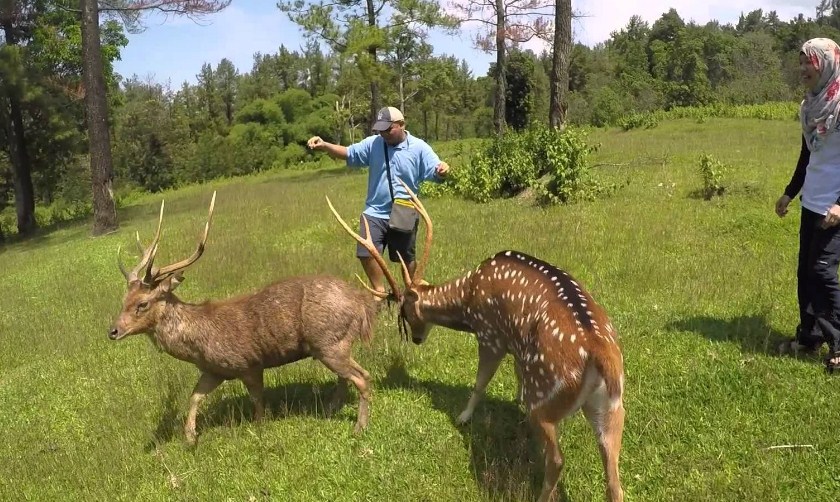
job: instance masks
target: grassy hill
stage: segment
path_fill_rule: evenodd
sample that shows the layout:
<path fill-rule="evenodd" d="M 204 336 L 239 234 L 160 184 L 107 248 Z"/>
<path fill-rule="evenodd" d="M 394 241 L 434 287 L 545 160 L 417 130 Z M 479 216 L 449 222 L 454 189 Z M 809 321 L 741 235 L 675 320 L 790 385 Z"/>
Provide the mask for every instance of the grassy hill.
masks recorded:
<path fill-rule="evenodd" d="M 115 261 L 117 246 L 133 250 L 134 231 L 150 240 L 162 196 L 167 199 L 159 262 L 169 262 L 189 256 L 197 242 L 212 190 L 218 190 L 214 222 L 204 256 L 189 270 L 178 296 L 193 302 L 247 292 L 275 279 L 295 274 L 331 273 L 352 281 L 361 268 L 354 256 L 354 244 L 333 219 L 323 198 L 328 195 L 347 221 L 354 221 L 362 205 L 366 176 L 339 168 L 318 171 L 270 173 L 145 197 L 121 211 L 119 232 L 92 240 L 87 222 L 62 227 L 31 241 L 0 247 L 0 464 L 0 500 L 230 500 L 234 501 L 523 500 L 538 495 L 543 464 L 515 398 L 515 379 L 510 359 L 506 360 L 468 426 L 453 424 L 468 398 L 478 362 L 473 338 L 437 327 L 421 348 L 399 341 L 393 311 L 382 313 L 372 346 L 356 348 L 357 360 L 374 376 L 371 425 L 363 436 L 352 436 L 356 392 L 338 415 L 325 419 L 322 406 L 334 387 L 335 377 L 317 362 L 304 361 L 266 372 L 268 419 L 259 425 L 250 421 L 252 408 L 241 382 L 227 382 L 207 399 L 199 414 L 199 446 L 186 448 L 181 430 L 197 369 L 158 351 L 143 336 L 111 343 L 105 333 L 119 310 L 125 285 Z M 520 198 L 477 204 L 444 196 L 425 201 L 436 227 L 427 279 L 434 283 L 464 273 L 498 250 L 517 249 L 540 257 L 572 273 L 607 308 L 620 334 L 626 365 L 626 423 L 620 470 L 628 501 L 675 500 L 835 500 L 840 489 L 840 449 L 836 442 L 840 380 L 826 376 L 819 361 L 776 356 L 776 341 L 793 333 L 796 324 L 795 269 L 799 207 L 796 201 L 786 219 L 776 218 L 772 207 L 788 180 L 799 149 L 797 122 L 715 118 L 667 120 L 652 130 L 599 130 L 590 138 L 602 144 L 594 159 L 597 176 L 624 186 L 607 199 L 543 210 Z M 558 427 L 566 462 L 563 492 L 572 500 L 602 500 L 603 477 L 595 439 L 580 414 Z M 700 195 L 699 157 L 707 153 L 728 166 L 725 195 L 706 202 Z M 456 169 L 466 161 L 457 143 L 438 145 Z M 782 444 L 808 447 L 769 449 Z"/>

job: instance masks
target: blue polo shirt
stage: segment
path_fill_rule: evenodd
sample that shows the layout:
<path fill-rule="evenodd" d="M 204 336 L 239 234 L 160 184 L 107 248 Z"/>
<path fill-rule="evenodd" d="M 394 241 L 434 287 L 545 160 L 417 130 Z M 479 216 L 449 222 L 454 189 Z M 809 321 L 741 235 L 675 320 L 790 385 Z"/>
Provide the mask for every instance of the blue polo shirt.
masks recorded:
<path fill-rule="evenodd" d="M 419 193 L 419 184 L 424 181 L 442 182 L 441 178 L 436 175 L 435 170 L 440 161 L 439 157 L 425 141 L 414 137 L 406 130 L 406 139 L 397 146 L 387 146 L 390 164 L 392 187 L 396 198 L 411 198 L 396 178 L 402 179 L 415 193 Z M 378 218 L 389 219 L 392 203 L 385 160 L 384 139 L 379 135 L 373 135 L 347 148 L 347 166 L 351 168 L 369 167 L 368 186 L 364 214 Z"/>

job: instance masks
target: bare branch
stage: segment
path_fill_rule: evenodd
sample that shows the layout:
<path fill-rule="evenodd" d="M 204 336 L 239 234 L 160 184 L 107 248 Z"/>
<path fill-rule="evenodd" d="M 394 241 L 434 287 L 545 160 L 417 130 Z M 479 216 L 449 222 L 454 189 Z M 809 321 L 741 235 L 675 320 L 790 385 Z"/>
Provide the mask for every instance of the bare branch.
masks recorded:
<path fill-rule="evenodd" d="M 155 10 L 164 13 L 184 15 L 203 15 L 217 13 L 229 6 L 232 0 L 136 0 L 130 1 L 122 5 L 108 0 L 100 0 L 100 11 L 107 12 L 131 12 Z"/>

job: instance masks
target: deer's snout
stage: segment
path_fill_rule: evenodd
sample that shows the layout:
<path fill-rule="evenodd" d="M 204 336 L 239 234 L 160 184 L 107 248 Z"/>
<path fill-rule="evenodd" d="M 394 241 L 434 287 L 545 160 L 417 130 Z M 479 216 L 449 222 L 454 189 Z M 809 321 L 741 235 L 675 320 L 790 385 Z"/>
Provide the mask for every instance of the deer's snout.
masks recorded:
<path fill-rule="evenodd" d="M 119 337 L 119 332 L 118 328 L 112 326 L 109 330 L 108 335 L 109 339 L 113 340 L 117 340 Z"/>

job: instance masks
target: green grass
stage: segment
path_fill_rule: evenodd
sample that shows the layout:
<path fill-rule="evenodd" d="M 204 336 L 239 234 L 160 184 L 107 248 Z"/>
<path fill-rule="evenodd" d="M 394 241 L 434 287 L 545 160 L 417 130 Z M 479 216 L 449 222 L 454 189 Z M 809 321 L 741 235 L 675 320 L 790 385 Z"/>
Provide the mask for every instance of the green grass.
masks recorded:
<path fill-rule="evenodd" d="M 117 245 L 131 250 L 134 231 L 150 239 L 161 196 L 147 196 L 121 211 L 119 232 L 93 240 L 87 221 L 0 249 L 0 500 L 412 500 L 526 500 L 538 494 L 542 461 L 514 398 L 514 373 L 507 359 L 468 426 L 453 425 L 468 398 L 477 362 L 473 338 L 437 327 L 422 348 L 399 342 L 393 312 L 381 316 L 372 346 L 357 346 L 358 361 L 374 375 L 371 426 L 358 438 L 351 431 L 356 415 L 356 393 L 337 417 L 325 418 L 321 409 L 336 380 L 320 363 L 304 361 L 266 372 L 269 419 L 255 425 L 246 392 L 239 382 L 227 382 L 208 398 L 199 415 L 199 444 L 194 450 L 184 446 L 182 427 L 197 369 L 157 351 L 143 336 L 111 343 L 105 333 L 120 306 L 125 284 L 115 262 Z M 835 500 L 840 489 L 840 448 L 835 444 L 840 382 L 825 375 L 818 361 L 776 357 L 776 340 L 793 332 L 796 322 L 795 275 L 798 205 L 781 221 L 772 206 L 787 182 L 799 148 L 796 122 L 712 118 L 702 124 L 684 118 L 644 131 L 598 130 L 591 137 L 603 144 L 594 160 L 600 178 L 627 184 L 611 197 L 589 203 L 540 210 L 520 198 L 480 205 L 446 197 L 426 201 L 436 226 L 428 279 L 434 283 L 465 272 L 496 251 L 512 247 L 541 257 L 574 274 L 608 310 L 621 335 L 626 365 L 626 423 L 620 470 L 628 501 Z M 168 192 L 160 261 L 177 260 L 191 253 L 199 236 L 212 189 L 219 192 L 206 254 L 192 267 L 178 293 L 192 302 L 242 293 L 285 275 L 328 272 L 352 281 L 361 270 L 353 255 L 354 244 L 331 217 L 323 197 L 327 194 L 347 221 L 354 221 L 362 203 L 366 176 L 333 169 L 316 172 L 273 173 Z M 581 415 L 560 425 L 560 443 L 567 460 L 562 491 L 572 500 L 602 500 L 603 478 L 594 438 Z M 708 153 L 728 166 L 725 196 L 703 201 L 699 157 Z M 812 448 L 766 450 L 781 444 L 810 444 Z M 439 145 L 442 152 L 457 152 L 457 144 Z"/>

